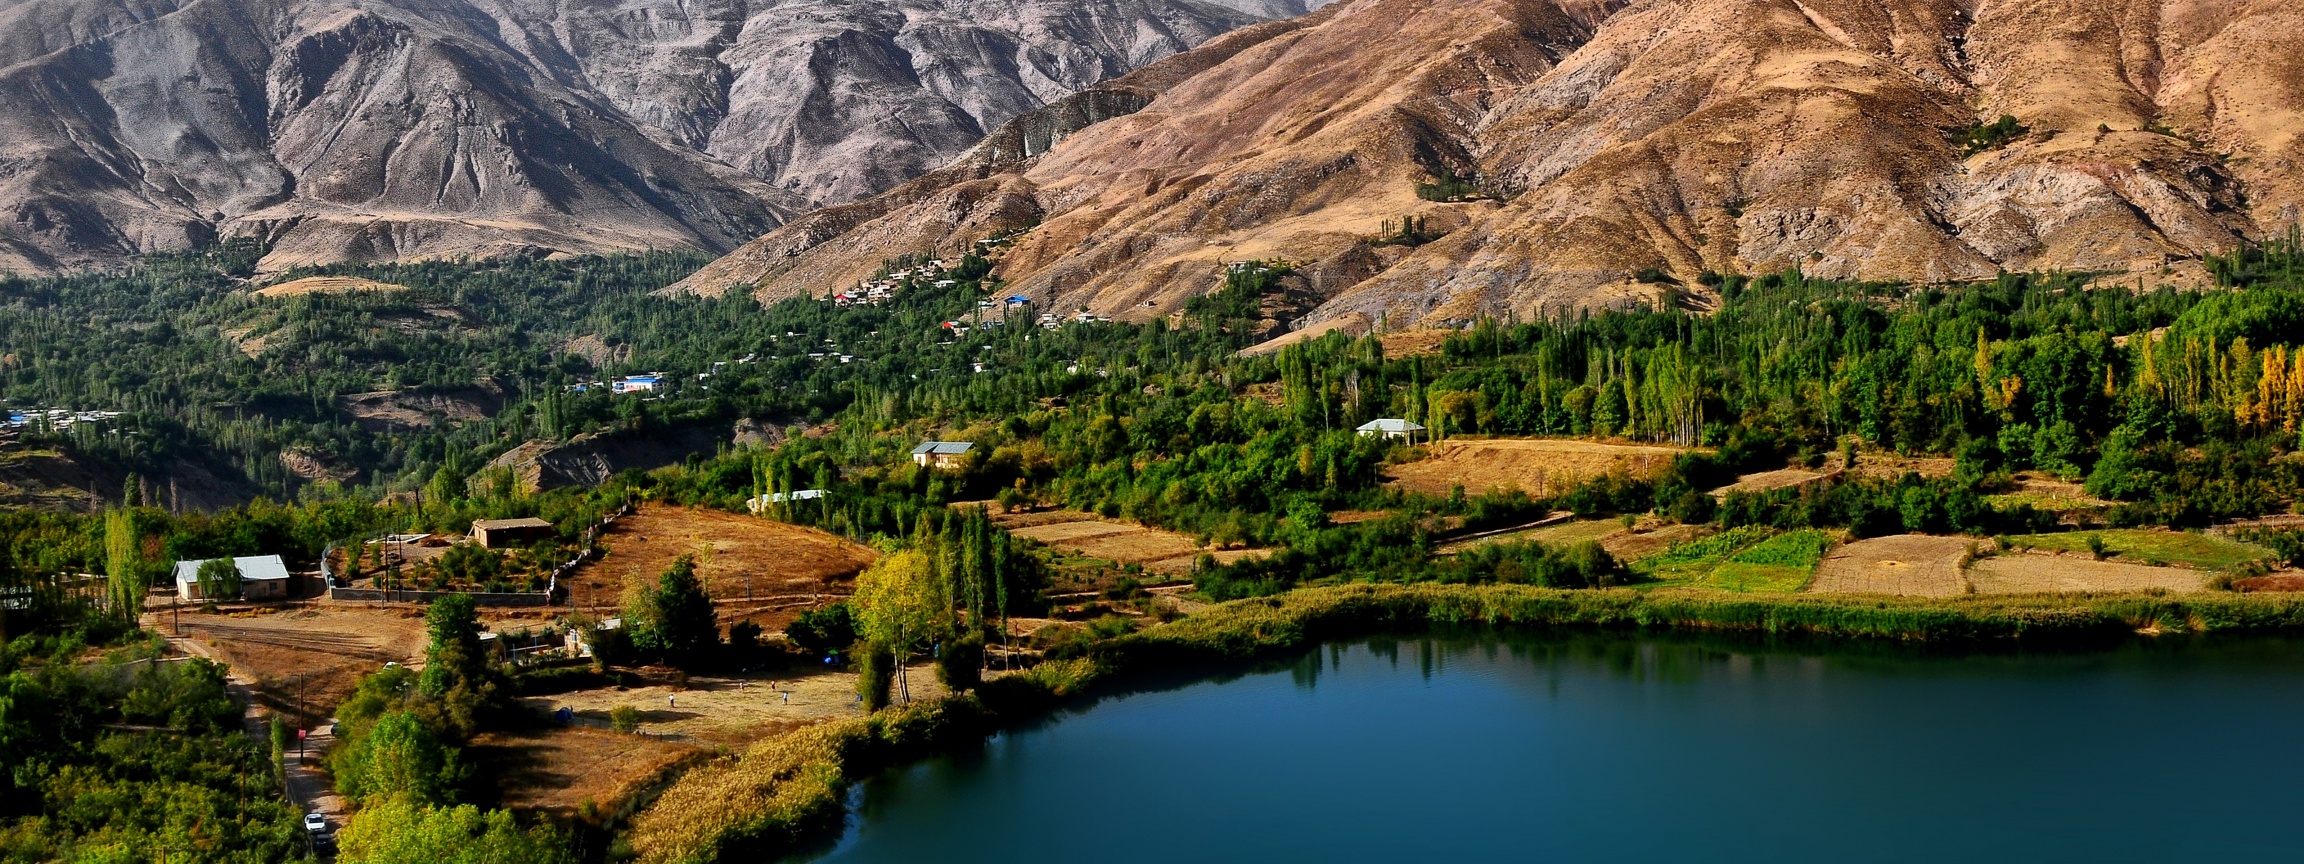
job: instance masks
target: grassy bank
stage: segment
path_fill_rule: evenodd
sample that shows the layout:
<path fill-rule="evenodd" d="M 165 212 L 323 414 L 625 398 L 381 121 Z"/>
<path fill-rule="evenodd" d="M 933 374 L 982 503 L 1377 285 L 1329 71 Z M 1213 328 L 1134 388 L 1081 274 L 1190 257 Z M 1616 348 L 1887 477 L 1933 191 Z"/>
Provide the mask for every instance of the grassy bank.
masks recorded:
<path fill-rule="evenodd" d="M 1230 602 L 1183 619 L 1093 645 L 1086 656 L 1045 663 L 1028 672 L 989 681 L 974 694 L 891 708 L 865 718 L 824 724 L 763 741 L 741 755 L 691 770 L 634 822 L 630 846 L 643 864 L 693 864 L 774 857 L 822 831 L 837 829 L 845 786 L 886 767 L 973 742 L 996 727 L 1035 716 L 1108 675 L 1302 649 L 1324 641 L 1438 625 L 1482 624 L 1527 628 L 1554 626 L 1659 630 L 1684 629 L 1909 641 L 2062 643 L 2113 640 L 2141 633 L 2304 632 L 2304 599 L 2219 594 L 2187 598 L 2122 595 L 1923 600 L 1747 594 L 1687 589 L 1570 591 L 1518 586 L 1356 584 L 1296 590 L 1280 596 Z"/>

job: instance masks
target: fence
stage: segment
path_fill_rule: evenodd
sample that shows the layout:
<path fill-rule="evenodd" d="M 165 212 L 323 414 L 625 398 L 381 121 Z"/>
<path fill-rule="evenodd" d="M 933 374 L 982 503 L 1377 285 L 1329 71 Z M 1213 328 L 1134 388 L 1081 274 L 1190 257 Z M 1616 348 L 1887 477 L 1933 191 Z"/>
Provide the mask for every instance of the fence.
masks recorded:
<path fill-rule="evenodd" d="M 563 595 L 558 580 L 598 556 L 597 540 L 601 531 L 632 512 L 631 504 L 624 504 L 614 511 L 603 515 L 599 521 L 585 529 L 579 549 L 571 558 L 557 565 L 549 572 L 546 588 L 541 592 L 463 592 L 389 588 L 356 588 L 340 584 L 332 565 L 333 554 L 340 548 L 332 544 L 322 553 L 321 571 L 330 599 L 363 602 L 402 602 L 428 604 L 441 597 L 453 594 L 465 594 L 472 597 L 477 605 L 501 607 L 530 607 L 554 605 L 555 599 Z"/>

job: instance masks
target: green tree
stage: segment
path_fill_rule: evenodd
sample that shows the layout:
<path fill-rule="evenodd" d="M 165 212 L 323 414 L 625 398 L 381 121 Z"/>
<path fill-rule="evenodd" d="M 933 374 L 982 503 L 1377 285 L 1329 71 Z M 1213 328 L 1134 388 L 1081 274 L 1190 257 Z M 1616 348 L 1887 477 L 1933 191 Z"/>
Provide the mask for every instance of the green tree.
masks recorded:
<path fill-rule="evenodd" d="M 502 677 L 483 652 L 475 603 L 469 595 L 453 594 L 435 599 L 426 616 L 429 639 L 424 670 L 418 684 L 418 693 L 431 700 L 441 714 L 441 726 L 459 739 L 477 733 L 485 716 L 499 706 L 506 690 Z"/>
<path fill-rule="evenodd" d="M 363 802 L 403 799 L 425 804 L 450 804 L 466 775 L 458 751 L 440 740 L 412 711 L 394 711 L 381 716 L 373 725 L 346 744 L 340 754 L 331 758 L 338 788 L 346 797 Z"/>
<path fill-rule="evenodd" d="M 133 619 L 140 613 L 142 601 L 147 589 L 144 559 L 141 548 L 141 538 L 131 511 L 113 510 L 106 514 L 104 522 L 104 544 L 107 580 L 114 613 L 120 617 Z"/>
<path fill-rule="evenodd" d="M 904 679 L 905 658 L 915 649 L 948 635 L 951 623 L 952 603 L 946 582 L 939 573 L 933 555 L 915 547 L 882 558 L 859 576 L 852 601 L 860 631 L 869 642 L 888 647 L 896 656 L 898 688 L 908 700 L 908 688 Z"/>
<path fill-rule="evenodd" d="M 683 555 L 661 574 L 656 587 L 648 596 L 650 634 L 654 644 L 671 664 L 683 668 L 694 668 L 710 661 L 719 643 L 718 625 L 711 599 L 697 574 L 693 558 Z"/>
<path fill-rule="evenodd" d="M 242 589 L 240 577 L 235 561 L 228 558 L 217 558 L 202 562 L 194 574 L 203 599 L 211 601 L 237 597 Z"/>
<path fill-rule="evenodd" d="M 523 829 L 508 810 L 483 811 L 474 806 L 434 807 L 406 797 L 392 797 L 365 806 L 340 832 L 341 863 L 348 864 L 571 864 L 576 860 L 563 837 L 544 825 Z"/>

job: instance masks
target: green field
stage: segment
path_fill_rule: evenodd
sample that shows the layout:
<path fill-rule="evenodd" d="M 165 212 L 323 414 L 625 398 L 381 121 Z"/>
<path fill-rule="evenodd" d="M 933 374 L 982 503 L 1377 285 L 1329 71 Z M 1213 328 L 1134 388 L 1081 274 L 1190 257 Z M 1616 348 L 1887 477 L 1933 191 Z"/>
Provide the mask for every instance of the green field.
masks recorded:
<path fill-rule="evenodd" d="M 2277 557 L 2271 550 L 2251 544 L 2195 532 L 2146 529 L 2113 529 L 2013 536 L 2005 539 L 2011 547 L 2048 549 L 2087 554 L 2091 551 L 2088 542 L 2090 536 L 2101 537 L 2110 558 L 2134 563 L 2175 565 L 2208 570 L 2218 570 Z"/>
<path fill-rule="evenodd" d="M 1715 569 L 1745 549 L 1768 539 L 1771 529 L 1747 525 L 1697 540 L 1679 544 L 1660 554 L 1635 563 L 1633 570 L 1656 581 L 1693 583 L 1703 579 Z"/>
<path fill-rule="evenodd" d="M 1833 538 L 1827 532 L 1813 530 L 1802 530 L 1779 534 L 1748 547 L 1714 568 L 1697 584 L 1731 591 L 1748 592 L 1756 591 L 1779 592 L 1797 591 L 1806 584 Z"/>

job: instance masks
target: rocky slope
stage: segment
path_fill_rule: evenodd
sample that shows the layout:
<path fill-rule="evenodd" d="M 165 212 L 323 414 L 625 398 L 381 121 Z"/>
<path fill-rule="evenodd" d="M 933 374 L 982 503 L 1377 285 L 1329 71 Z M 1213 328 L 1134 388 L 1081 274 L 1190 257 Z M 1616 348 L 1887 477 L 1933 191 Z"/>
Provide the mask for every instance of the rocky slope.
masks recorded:
<path fill-rule="evenodd" d="M 725 251 L 816 205 L 869 195 L 953 158 L 1008 118 L 1263 17 L 1302 13 L 1301 0 L 604 0 L 11 0 L 0 6 L 0 270 L 45 271 L 241 235 L 273 243 L 268 268 L 323 261 L 679 247 Z"/>
<path fill-rule="evenodd" d="M 1001 261 L 1001 275 L 1048 303 L 1125 316 L 1160 315 L 1216 285 L 1224 262 L 1263 257 L 1302 262 L 1302 287 L 1320 300 L 1299 326 L 1446 323 L 1485 313 L 1654 301 L 1683 292 L 1634 277 L 1650 269 L 1678 279 L 1701 303 L 1700 274 L 1801 269 L 1815 276 L 1939 281 L 1986 277 L 2000 269 L 2081 268 L 2160 278 L 2202 255 L 2296 221 L 2304 189 L 2304 11 L 2273 0 L 1642 0 L 1346 0 L 1300 20 L 1246 29 L 1087 93 L 1137 94 L 1142 110 L 1072 127 L 1044 153 L 973 154 L 886 195 L 776 230 L 678 287 L 705 293 L 752 286 L 769 296 L 826 291 L 905 251 L 951 251 L 994 230 L 1030 228 Z M 1475 178 L 1478 194 L 1452 204 L 1420 199 L 1414 187 L 1445 172 Z M 1422 217 L 1437 240 L 1413 246 L 1366 243 L 1402 216 Z M 1995 135 L 1980 128 L 2005 113 L 2022 127 Z M 1017 122 L 1052 125 L 1045 112 Z"/>

